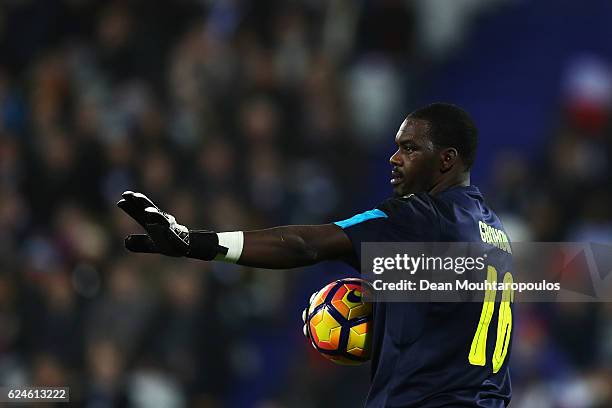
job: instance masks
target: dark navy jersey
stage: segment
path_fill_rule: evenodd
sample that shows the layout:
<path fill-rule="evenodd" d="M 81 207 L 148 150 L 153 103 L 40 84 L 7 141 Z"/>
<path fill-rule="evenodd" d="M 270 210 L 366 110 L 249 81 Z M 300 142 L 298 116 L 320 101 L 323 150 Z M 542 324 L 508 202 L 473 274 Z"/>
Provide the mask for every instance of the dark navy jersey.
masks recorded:
<path fill-rule="evenodd" d="M 496 293 L 496 303 L 485 308 L 484 302 L 438 303 L 384 302 L 374 303 L 371 373 L 371 384 L 366 403 L 366 407 L 504 407 L 509 404 L 511 392 L 508 364 L 511 343 L 512 309 L 507 301 L 507 308 L 500 308 L 501 293 Z M 337 223 L 342 228 L 353 243 L 356 259 L 360 259 L 361 242 L 480 242 L 486 251 L 494 250 L 499 256 L 494 257 L 497 280 L 501 282 L 511 270 L 511 254 L 494 246 L 508 238 L 499 219 L 487 206 L 476 186 L 451 188 L 436 195 L 420 193 L 403 198 L 388 199 L 374 209 Z"/>

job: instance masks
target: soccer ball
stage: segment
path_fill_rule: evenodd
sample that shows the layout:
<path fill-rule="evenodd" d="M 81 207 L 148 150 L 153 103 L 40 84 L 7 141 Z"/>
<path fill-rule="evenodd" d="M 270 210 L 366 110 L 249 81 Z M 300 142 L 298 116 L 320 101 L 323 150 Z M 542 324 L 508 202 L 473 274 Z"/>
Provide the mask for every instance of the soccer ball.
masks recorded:
<path fill-rule="evenodd" d="M 330 283 L 312 295 L 308 308 L 304 312 L 305 333 L 316 350 L 335 363 L 343 365 L 359 365 L 369 360 L 371 351 L 371 337 L 372 305 L 362 301 L 362 296 L 365 290 L 369 290 L 370 284 L 362 279 L 354 278 L 345 278 Z"/>

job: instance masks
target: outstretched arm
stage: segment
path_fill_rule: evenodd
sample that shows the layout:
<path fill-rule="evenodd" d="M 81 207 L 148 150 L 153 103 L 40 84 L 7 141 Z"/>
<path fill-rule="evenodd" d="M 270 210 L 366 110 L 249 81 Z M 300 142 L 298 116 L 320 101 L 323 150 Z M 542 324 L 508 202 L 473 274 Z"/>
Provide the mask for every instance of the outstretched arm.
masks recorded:
<path fill-rule="evenodd" d="M 351 242 L 341 228 L 333 224 L 325 224 L 321 225 L 304 225 L 284 226 L 262 230 L 244 232 L 244 245 L 242 253 L 237 263 L 242 265 L 273 269 L 277 268 L 282 269 L 310 265 L 321 261 L 347 258 L 351 256 L 353 250 Z"/>
<path fill-rule="evenodd" d="M 125 241 L 126 248 L 133 252 L 156 253 L 172 256 L 184 256 L 205 260 L 225 260 L 248 266 L 283 269 L 310 265 L 324 260 L 343 259 L 351 257 L 353 251 L 351 242 L 341 228 L 333 224 L 284 226 L 261 230 L 242 232 L 216 233 L 211 231 L 191 230 L 177 223 L 174 217 L 162 211 L 149 199 L 143 194 L 126 191 L 117 205 L 142 226 L 147 233 L 129 235 Z"/>

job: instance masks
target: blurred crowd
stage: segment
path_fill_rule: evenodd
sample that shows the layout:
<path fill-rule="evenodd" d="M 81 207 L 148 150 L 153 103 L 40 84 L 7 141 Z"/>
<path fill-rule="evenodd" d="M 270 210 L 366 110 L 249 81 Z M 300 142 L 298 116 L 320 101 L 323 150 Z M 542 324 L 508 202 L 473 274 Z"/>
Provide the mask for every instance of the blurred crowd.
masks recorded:
<path fill-rule="evenodd" d="M 210 1 L 180 0 L 171 2 L 63 0 L 0 2 L 0 384 L 71 386 L 71 398 L 88 406 L 178 407 L 183 406 L 359 406 L 367 391 L 367 368 L 337 368 L 318 356 L 301 336 L 300 310 L 311 292 L 347 269 L 329 266 L 282 272 L 126 253 L 123 238 L 139 227 L 114 206 L 124 190 L 142 191 L 186 225 L 217 230 L 251 229 L 291 223 L 319 223 L 342 219 L 372 204 L 369 187 L 375 151 L 382 143 L 391 148 L 395 129 L 426 91 L 420 71 L 442 63 L 446 54 L 460 52 L 460 32 L 471 14 L 498 1 L 462 1 L 440 13 L 440 1 Z M 533 161 L 521 152 L 502 151 L 483 189 L 516 241 L 609 241 L 612 237 L 611 128 L 612 76 L 609 61 L 580 61 L 568 72 L 566 89 L 546 145 Z M 612 306 L 604 304 L 520 305 L 513 359 L 516 407 L 612 407 Z M 386 173 L 377 175 L 378 191 L 385 191 Z M 450 33 L 434 29 L 441 18 Z M 437 15 L 429 26 L 423 17 Z"/>
<path fill-rule="evenodd" d="M 612 66 L 608 60 L 592 56 L 580 56 L 569 60 L 562 78 L 558 115 L 544 146 L 531 162 L 515 151 L 499 151 L 487 196 L 500 215 L 513 240 L 517 242 L 586 242 L 607 244 L 608 254 L 597 254 L 596 273 L 605 278 L 609 275 L 611 266 L 612 242 Z M 612 303 L 595 303 L 519 304 L 517 308 L 518 333 L 514 343 L 513 376 L 516 397 L 514 405 L 521 408 L 554 407 L 612 407 Z"/>

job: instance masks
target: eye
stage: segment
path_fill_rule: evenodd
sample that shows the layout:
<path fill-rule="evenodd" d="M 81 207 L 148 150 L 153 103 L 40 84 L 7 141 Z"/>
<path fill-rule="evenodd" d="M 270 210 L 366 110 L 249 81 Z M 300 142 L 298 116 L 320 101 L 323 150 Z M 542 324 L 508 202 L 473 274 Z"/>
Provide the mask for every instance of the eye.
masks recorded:
<path fill-rule="evenodd" d="M 410 153 L 414 151 L 415 149 L 414 150 L 413 146 L 407 145 L 402 145 L 402 147 L 401 147 L 404 152 Z"/>

